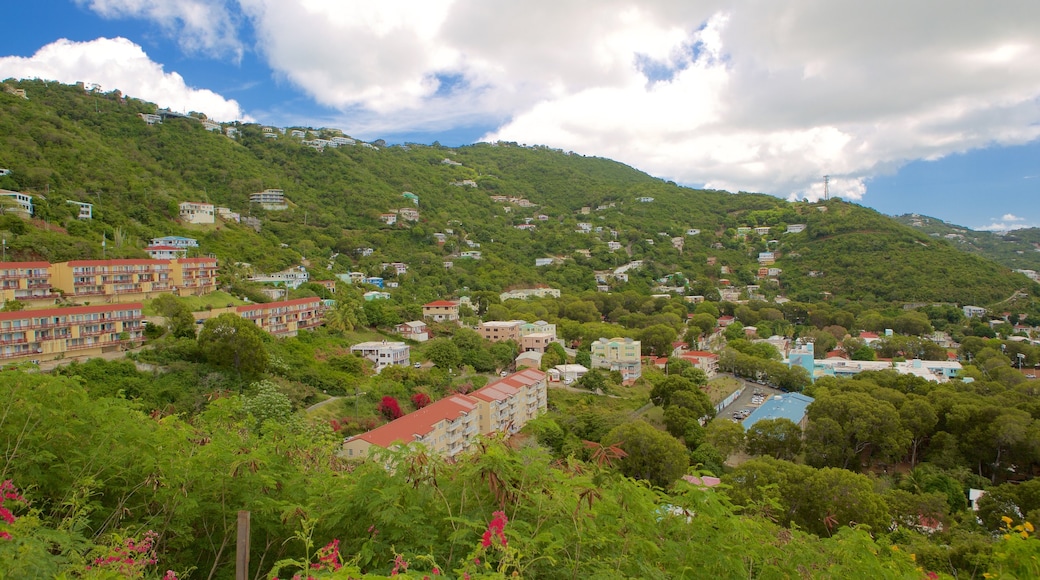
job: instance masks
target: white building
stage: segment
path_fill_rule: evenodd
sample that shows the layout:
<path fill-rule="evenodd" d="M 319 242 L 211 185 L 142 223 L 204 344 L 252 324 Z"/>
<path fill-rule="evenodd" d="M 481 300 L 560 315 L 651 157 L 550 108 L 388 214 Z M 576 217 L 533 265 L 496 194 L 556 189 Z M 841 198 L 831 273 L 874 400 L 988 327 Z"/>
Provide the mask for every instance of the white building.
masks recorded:
<path fill-rule="evenodd" d="M 282 287 L 292 289 L 296 289 L 303 284 L 309 281 L 309 274 L 303 266 L 290 268 L 281 272 L 265 275 L 251 276 L 249 280 L 255 282 L 267 284 L 273 284 Z"/>
<path fill-rule="evenodd" d="M 503 302 L 510 299 L 525 299 L 531 297 L 560 297 L 561 294 L 559 289 L 544 287 L 535 288 L 515 289 L 500 294 L 500 300 Z"/>
<path fill-rule="evenodd" d="M 77 219 L 92 219 L 92 204 L 90 203 L 80 202 L 72 200 L 67 200 L 67 203 L 78 206 L 78 212 Z"/>
<path fill-rule="evenodd" d="M 182 222 L 193 224 L 211 224 L 215 223 L 215 210 L 214 205 L 209 203 L 187 202 L 179 203 L 179 215 Z"/>
<path fill-rule="evenodd" d="M 283 189 L 267 189 L 262 192 L 254 193 L 250 194 L 250 202 L 259 204 L 265 210 L 279 211 L 288 209 L 288 204 L 285 198 Z"/>
<path fill-rule="evenodd" d="M 410 366 L 408 344 L 402 342 L 372 341 L 356 344 L 350 348 L 351 352 L 356 353 L 373 362 L 377 373 L 389 366 L 395 365 L 402 366 Z"/>

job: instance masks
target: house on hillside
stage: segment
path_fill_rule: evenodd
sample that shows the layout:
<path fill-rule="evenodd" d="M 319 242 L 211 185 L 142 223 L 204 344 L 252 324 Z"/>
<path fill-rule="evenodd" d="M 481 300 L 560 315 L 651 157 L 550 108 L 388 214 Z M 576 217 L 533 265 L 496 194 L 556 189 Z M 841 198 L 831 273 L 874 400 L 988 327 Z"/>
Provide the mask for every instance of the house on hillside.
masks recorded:
<path fill-rule="evenodd" d="M 460 323 L 459 312 L 459 303 L 455 301 L 443 300 L 439 300 L 422 305 L 423 318 L 432 320 L 436 322 L 453 322 Z"/>
<path fill-rule="evenodd" d="M 183 202 L 179 204 L 179 216 L 181 221 L 191 224 L 211 224 L 215 223 L 215 212 L 214 205 L 209 203 L 189 202 Z"/>

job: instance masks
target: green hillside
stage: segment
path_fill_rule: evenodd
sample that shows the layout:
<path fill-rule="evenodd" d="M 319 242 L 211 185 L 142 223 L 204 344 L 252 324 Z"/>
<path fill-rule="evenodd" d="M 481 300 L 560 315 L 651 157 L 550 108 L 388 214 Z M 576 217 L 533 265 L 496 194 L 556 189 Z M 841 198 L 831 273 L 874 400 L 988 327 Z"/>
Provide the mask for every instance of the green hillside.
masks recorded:
<path fill-rule="evenodd" d="M 975 231 L 965 227 L 951 224 L 937 218 L 915 214 L 905 214 L 893 217 L 896 221 L 913 227 L 931 236 L 945 239 L 959 249 L 982 256 L 1011 268 L 1036 270 L 1040 269 L 1040 228 L 1024 228 L 1003 233 L 984 231 Z"/>
<path fill-rule="evenodd" d="M 12 173 L 0 178 L 0 188 L 33 193 L 40 223 L 0 215 L 10 260 L 100 258 L 104 238 L 108 257 L 140 256 L 151 237 L 173 234 L 199 238 L 202 252 L 215 254 L 224 265 L 245 261 L 261 271 L 273 271 L 306 262 L 316 278 L 357 269 L 378 276 L 385 262 L 407 262 L 410 270 L 401 280 L 401 299 L 425 300 L 469 289 L 498 291 L 512 286 L 546 283 L 573 291 L 595 289 L 594 271 L 612 269 L 635 259 L 646 264 L 625 282 L 611 282 L 616 290 L 648 291 L 664 275 L 681 271 L 694 293 L 712 296 L 723 277 L 738 285 L 755 284 L 760 251 L 778 251 L 779 280 L 760 282 L 766 297 L 788 293 L 803 301 L 816 301 L 827 294 L 865 301 L 994 302 L 1032 284 L 1005 268 L 962 252 L 946 240 L 931 237 L 866 208 L 834 200 L 822 205 L 786 202 L 771 196 L 689 189 L 656 179 L 620 163 L 546 148 L 503 143 L 463 147 L 354 145 L 318 150 L 285 132 L 268 138 L 259 124 L 234 124 L 236 139 L 203 128 L 200 112 L 148 126 L 137 113 L 155 113 L 154 105 L 114 93 L 94 94 L 77 87 L 39 81 L 7 82 L 25 89 L 29 99 L 0 94 L 0 128 L 4 142 L 0 163 Z M 259 233 L 246 225 L 182 226 L 176 222 L 178 202 L 204 200 L 261 220 Z M 283 189 L 291 204 L 287 211 L 266 211 L 248 203 L 249 194 L 269 188 Z M 379 220 L 381 213 L 412 206 L 404 192 L 418 195 L 419 222 L 389 226 Z M 95 220 L 78 221 L 66 199 L 94 203 Z M 337 130 L 302 128 L 308 140 L 341 135 Z M 737 236 L 737 227 L 770 226 L 768 235 Z M 492 195 L 527 199 L 532 207 L 492 201 Z M 458 252 L 477 248 L 482 260 L 457 259 Z M 557 265 L 535 268 L 535 258 L 559 258 Z M 803 233 L 785 234 L 787 224 L 807 223 Z M 681 250 L 672 246 L 672 237 L 684 238 Z M 608 241 L 621 243 L 621 250 L 608 251 Z M 529 222 L 537 227 L 529 231 L 513 227 Z M 359 248 L 374 248 L 371 256 L 360 256 Z M 432 234 L 445 234 L 445 244 L 439 245 Z M 582 221 L 593 231 L 579 233 Z"/>

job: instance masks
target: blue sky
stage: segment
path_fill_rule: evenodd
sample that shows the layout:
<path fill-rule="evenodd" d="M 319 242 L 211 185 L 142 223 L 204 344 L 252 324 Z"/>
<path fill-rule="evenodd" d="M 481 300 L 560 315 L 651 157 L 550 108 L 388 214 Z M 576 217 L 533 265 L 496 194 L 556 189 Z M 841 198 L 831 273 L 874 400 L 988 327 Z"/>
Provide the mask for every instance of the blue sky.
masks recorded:
<path fill-rule="evenodd" d="M 40 77 L 67 82 L 86 81 L 179 110 L 202 111 L 214 119 L 339 128 L 361 139 L 458 145 L 496 139 L 543 145 L 615 159 L 660 177 L 688 185 L 768 193 L 791 199 L 821 197 L 823 174 L 831 175 L 831 193 L 890 214 L 921 213 L 973 228 L 1006 229 L 1040 224 L 1040 82 L 1040 3 L 1019 3 L 996 14 L 979 3 L 929 0 L 913 3 L 793 0 L 765 5 L 751 0 L 716 1 L 536 0 L 494 3 L 477 0 L 318 1 L 314 0 L 40 0 L 5 5 L 5 33 L 0 39 L 0 77 Z"/>

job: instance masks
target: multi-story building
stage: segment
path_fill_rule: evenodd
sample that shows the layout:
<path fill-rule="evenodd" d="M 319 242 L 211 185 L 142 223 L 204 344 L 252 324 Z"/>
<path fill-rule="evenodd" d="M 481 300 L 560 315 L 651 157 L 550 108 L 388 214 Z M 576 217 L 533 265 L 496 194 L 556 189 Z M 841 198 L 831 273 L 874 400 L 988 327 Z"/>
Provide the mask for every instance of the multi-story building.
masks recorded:
<path fill-rule="evenodd" d="M 0 198 L 6 198 L 11 200 L 11 209 L 32 216 L 34 210 L 32 202 L 32 196 L 24 193 L 8 190 L 0 189 Z"/>
<path fill-rule="evenodd" d="M 102 299 L 111 302 L 135 301 L 149 298 L 156 294 L 171 292 L 174 286 L 173 268 L 170 260 L 136 259 L 117 259 L 113 260 L 80 260 L 51 264 L 51 282 L 53 287 L 61 290 L 67 298 L 80 301 L 96 301 Z"/>
<path fill-rule="evenodd" d="M 323 311 L 321 300 L 316 297 L 306 298 L 260 304 L 243 305 L 236 308 L 237 314 L 241 317 L 252 321 L 263 330 L 279 338 L 296 336 L 300 330 L 312 329 L 323 324 L 322 315 Z"/>
<path fill-rule="evenodd" d="M 351 347 L 351 351 L 373 362 L 377 373 L 387 367 L 395 365 L 402 366 L 409 366 L 410 349 L 406 343 L 402 342 L 376 341 L 358 343 Z"/>
<path fill-rule="evenodd" d="M 9 263 L 0 263 L 0 297 L 5 302 L 9 300 L 30 301 L 52 301 L 58 296 L 51 290 L 50 273 L 50 262 L 11 262 Z"/>
<path fill-rule="evenodd" d="M 288 203 L 285 197 L 283 189 L 267 189 L 262 192 L 254 193 L 250 194 L 250 202 L 258 204 L 265 210 L 279 211 L 288 209 Z"/>
<path fill-rule="evenodd" d="M 520 338 L 520 328 L 524 321 L 522 320 L 513 320 L 509 321 L 492 321 L 482 322 L 477 329 L 478 332 L 483 338 L 492 342 L 502 342 L 512 340 L 519 342 Z"/>
<path fill-rule="evenodd" d="M 446 321 L 459 322 L 459 302 L 444 300 L 440 300 L 425 304 L 422 307 L 423 319 L 431 319 L 437 322 L 442 322 Z"/>
<path fill-rule="evenodd" d="M 172 281 L 179 295 L 203 295 L 214 291 L 217 287 L 217 274 L 218 266 L 216 258 L 202 257 L 180 258 L 170 261 L 172 268 Z"/>
<path fill-rule="evenodd" d="M 66 200 L 66 204 L 71 204 L 77 206 L 78 210 L 77 214 L 77 218 L 83 220 L 88 220 L 92 219 L 92 204 L 73 200 Z"/>
<path fill-rule="evenodd" d="M 641 377 L 641 342 L 630 338 L 615 337 L 611 339 L 601 338 L 591 344 L 591 363 L 593 368 L 601 368 L 613 371 L 619 371 L 622 375 L 623 380 L 633 380 Z"/>
<path fill-rule="evenodd" d="M 534 333 L 522 334 L 519 341 L 520 352 L 537 352 L 544 353 L 548 347 L 549 344 L 555 340 L 555 333 L 543 332 L 532 332 Z"/>
<path fill-rule="evenodd" d="M 421 443 L 434 452 L 453 457 L 470 447 L 478 436 L 497 432 L 514 433 L 546 409 L 546 373 L 533 369 L 527 369 L 496 381 L 468 395 L 451 395 L 371 431 L 347 439 L 343 445 L 343 455 L 349 458 L 365 458 L 373 446 L 382 448 L 413 443 Z"/>
<path fill-rule="evenodd" d="M 153 238 L 151 241 L 151 245 L 158 246 L 168 246 L 185 249 L 194 248 L 198 248 L 199 245 L 196 239 L 180 236 L 163 236 L 165 237 Z"/>
<path fill-rule="evenodd" d="M 179 216 L 182 222 L 193 224 L 211 224 L 215 223 L 215 212 L 214 205 L 209 203 L 185 202 L 179 203 Z"/>
<path fill-rule="evenodd" d="M 255 282 L 269 284 L 292 289 L 296 289 L 303 284 L 309 282 L 309 274 L 304 266 L 296 266 L 283 271 L 264 275 L 251 276 L 249 280 Z"/>
<path fill-rule="evenodd" d="M 188 249 L 184 248 L 178 248 L 173 246 L 157 245 L 151 245 L 144 249 L 151 259 L 158 260 L 170 260 L 187 256 Z"/>
<path fill-rule="evenodd" d="M 703 371 L 709 379 L 714 377 L 718 371 L 719 355 L 705 351 L 683 351 L 680 356 L 683 359 L 688 361 L 696 367 Z"/>
<path fill-rule="evenodd" d="M 546 373 L 535 369 L 526 369 L 491 383 L 468 395 L 477 400 L 480 407 L 480 425 L 482 433 L 506 432 L 510 434 L 518 432 L 526 423 L 535 418 L 547 409 L 547 396 Z"/>
<path fill-rule="evenodd" d="M 539 287 L 535 288 L 514 289 L 500 294 L 500 300 L 503 302 L 510 299 L 525 299 L 531 297 L 560 297 L 561 294 L 559 289 L 547 287 Z"/>
<path fill-rule="evenodd" d="M 143 323 L 142 304 L 130 303 L 18 311 L 14 312 L 0 312 L 0 360 L 26 359 L 47 360 L 63 356 L 81 356 L 94 355 L 118 350 L 124 343 L 141 340 L 143 335 Z"/>

